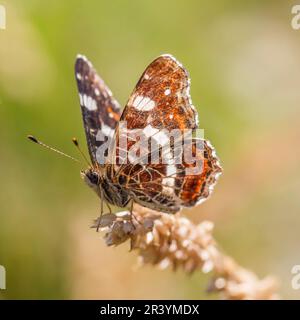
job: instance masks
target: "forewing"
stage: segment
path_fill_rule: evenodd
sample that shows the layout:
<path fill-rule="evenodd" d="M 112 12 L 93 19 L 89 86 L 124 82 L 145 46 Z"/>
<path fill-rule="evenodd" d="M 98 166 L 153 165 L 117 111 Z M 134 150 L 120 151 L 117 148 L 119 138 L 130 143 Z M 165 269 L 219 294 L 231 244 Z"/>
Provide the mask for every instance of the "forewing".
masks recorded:
<path fill-rule="evenodd" d="M 153 61 L 146 69 L 139 80 L 121 116 L 121 120 L 126 122 L 127 128 L 131 129 L 144 128 L 148 125 L 158 129 L 165 128 L 172 129 L 176 128 L 181 129 L 193 129 L 197 128 L 198 122 L 198 117 L 197 112 L 192 103 L 190 97 L 190 82 L 188 73 L 180 63 L 172 55 L 162 55 Z"/>
<path fill-rule="evenodd" d="M 109 159 L 110 163 L 120 163 L 119 159 L 120 137 L 126 136 L 128 131 L 141 130 L 145 130 L 145 134 L 151 139 L 155 133 L 156 138 L 159 139 L 161 135 L 160 130 L 171 130 L 175 129 L 184 130 L 189 129 L 193 130 L 197 128 L 198 124 L 198 115 L 196 110 L 191 101 L 190 94 L 190 81 L 189 76 L 185 68 L 171 55 L 162 55 L 151 62 L 142 75 L 129 99 L 123 112 L 118 126 L 116 132 L 116 138 Z M 127 146 L 127 151 L 133 146 L 134 142 L 130 141 Z"/>
<path fill-rule="evenodd" d="M 119 103 L 114 99 L 111 92 L 104 82 L 93 67 L 90 61 L 89 62 L 85 56 L 78 55 L 76 59 L 75 68 L 75 75 L 77 83 L 83 120 L 86 136 L 89 153 L 93 163 L 97 163 L 96 154 L 97 148 L 107 141 L 108 137 L 112 138 L 113 135 L 121 115 Z"/>

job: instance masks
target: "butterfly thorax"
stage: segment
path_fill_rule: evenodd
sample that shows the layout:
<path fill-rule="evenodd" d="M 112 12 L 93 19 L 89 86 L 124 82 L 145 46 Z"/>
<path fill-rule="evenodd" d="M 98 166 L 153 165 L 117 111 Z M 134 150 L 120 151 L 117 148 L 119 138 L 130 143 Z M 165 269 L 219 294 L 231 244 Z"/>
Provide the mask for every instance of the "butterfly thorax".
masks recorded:
<path fill-rule="evenodd" d="M 113 205 L 120 207 L 124 207 L 129 203 L 130 199 L 129 193 L 117 183 L 115 183 L 105 176 L 102 175 L 98 168 L 90 168 L 85 171 L 81 172 L 83 178 L 87 185 L 93 189 L 99 197 Z"/>

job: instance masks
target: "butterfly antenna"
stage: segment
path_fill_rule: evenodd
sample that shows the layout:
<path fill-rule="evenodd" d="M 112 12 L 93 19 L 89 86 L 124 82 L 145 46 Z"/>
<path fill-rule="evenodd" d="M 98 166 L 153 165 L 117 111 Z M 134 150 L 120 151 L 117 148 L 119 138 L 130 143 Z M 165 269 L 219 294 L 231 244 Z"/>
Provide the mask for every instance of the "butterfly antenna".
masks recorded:
<path fill-rule="evenodd" d="M 78 138 L 73 137 L 75 138 L 72 138 L 72 141 L 78 150 L 79 152 L 82 156 L 86 162 L 91 168 L 92 166 L 90 162 L 86 156 L 81 149 L 79 145 L 79 143 L 77 139 Z"/>
<path fill-rule="evenodd" d="M 28 135 L 27 138 L 33 142 L 45 148 L 55 152 L 72 160 L 76 162 L 80 162 L 79 160 L 65 153 L 46 144 L 38 140 L 38 139 L 31 135 Z"/>

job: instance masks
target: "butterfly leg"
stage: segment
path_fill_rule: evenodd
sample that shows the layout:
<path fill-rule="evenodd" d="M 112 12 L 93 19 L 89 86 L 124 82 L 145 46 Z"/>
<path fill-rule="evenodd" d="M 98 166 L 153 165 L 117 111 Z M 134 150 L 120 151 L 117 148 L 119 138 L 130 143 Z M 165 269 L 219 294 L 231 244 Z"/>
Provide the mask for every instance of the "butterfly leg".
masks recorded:
<path fill-rule="evenodd" d="M 103 214 L 104 210 L 103 209 L 103 204 L 104 200 L 103 199 L 103 193 L 101 188 L 101 200 L 100 209 L 101 207 L 100 215 L 97 220 L 96 231 L 97 232 L 98 232 L 100 227 L 101 221 Z"/>
<path fill-rule="evenodd" d="M 139 224 L 141 225 L 141 223 L 134 214 L 133 212 L 133 208 L 134 202 L 135 201 L 131 200 L 130 209 L 130 214 L 131 222 L 135 229 L 135 226 L 133 222 L 133 219 Z"/>
<path fill-rule="evenodd" d="M 107 201 L 106 204 L 106 205 L 109 211 L 109 214 L 112 214 L 112 210 L 109 204 L 108 203 Z"/>

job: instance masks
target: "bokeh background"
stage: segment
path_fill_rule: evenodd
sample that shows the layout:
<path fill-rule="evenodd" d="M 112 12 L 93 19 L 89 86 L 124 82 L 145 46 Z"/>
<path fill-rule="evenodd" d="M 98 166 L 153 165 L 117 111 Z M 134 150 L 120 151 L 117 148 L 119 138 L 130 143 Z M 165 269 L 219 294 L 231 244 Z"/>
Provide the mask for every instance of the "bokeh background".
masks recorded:
<path fill-rule="evenodd" d="M 261 277 L 272 273 L 282 281 L 280 291 L 283 298 L 300 299 L 300 292 L 291 288 L 291 267 L 300 263 L 300 170 L 299 127 L 300 77 L 300 32 L 292 29 L 291 25 L 293 1 L 243 1 L 155 0 L 73 1 L 10 0 L 0 2 L 7 8 L 7 30 L 0 30 L 0 151 L 0 189 L 0 264 L 5 266 L 7 271 L 7 291 L 0 291 L 0 298 L 34 299 L 169 298 L 213 298 L 204 292 L 210 276 L 197 272 L 189 277 L 181 272 L 161 271 L 150 267 L 136 268 L 136 254 L 128 252 L 128 246 L 124 245 L 118 248 L 106 248 L 100 235 L 89 228 L 90 223 L 99 213 L 99 200 L 83 183 L 79 175 L 80 166 L 29 143 L 26 139 L 28 132 L 37 135 L 40 139 L 76 156 L 76 151 L 69 140 L 75 135 L 84 143 L 84 134 L 73 71 L 74 60 L 77 52 L 88 56 L 120 102 L 124 105 L 141 73 L 149 62 L 161 53 L 171 53 L 181 61 L 189 71 L 192 79 L 191 91 L 193 102 L 198 108 L 201 128 L 205 128 L 205 135 L 215 146 L 224 168 L 224 173 L 211 199 L 199 207 L 183 212 L 195 222 L 208 218 L 215 223 L 215 235 L 225 251 L 244 266 L 253 270 Z"/>

